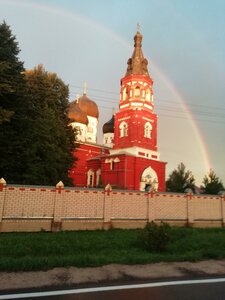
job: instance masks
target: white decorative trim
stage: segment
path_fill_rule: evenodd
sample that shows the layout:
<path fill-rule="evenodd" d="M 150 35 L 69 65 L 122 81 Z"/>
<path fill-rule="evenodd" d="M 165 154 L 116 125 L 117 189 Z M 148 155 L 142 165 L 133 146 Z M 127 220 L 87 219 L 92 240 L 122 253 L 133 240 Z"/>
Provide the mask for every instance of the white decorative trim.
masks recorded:
<path fill-rule="evenodd" d="M 140 190 L 145 190 L 147 187 L 149 190 L 150 191 L 157 191 L 158 189 L 158 177 L 156 172 L 150 166 L 146 168 L 145 168 L 143 172 L 142 172 L 140 184 Z"/>
<path fill-rule="evenodd" d="M 132 102 L 131 105 L 132 106 L 143 106 L 143 103 Z M 145 106 L 145 105 L 144 104 L 144 106 Z"/>
<path fill-rule="evenodd" d="M 129 106 L 129 104 L 122 104 L 124 105 L 120 105 L 120 107 L 121 109 Z"/>
<path fill-rule="evenodd" d="M 122 121 L 119 126 L 120 132 L 120 137 L 124 137 L 128 135 L 128 124 L 124 121 Z"/>
<path fill-rule="evenodd" d="M 151 118 L 142 117 L 142 119 L 148 121 L 152 123 L 154 123 L 154 120 L 150 119 Z"/>
<path fill-rule="evenodd" d="M 122 121 L 132 118 L 129 116 L 127 117 L 123 117 L 125 118 L 118 119 L 118 121 Z"/>
<path fill-rule="evenodd" d="M 117 156 L 116 158 L 110 158 L 105 160 L 105 163 L 110 163 L 110 170 L 113 170 L 114 168 L 114 163 L 116 163 L 120 162 L 120 160 Z"/>
<path fill-rule="evenodd" d="M 104 134 L 103 135 L 103 145 L 108 147 L 112 148 L 114 144 L 114 133 L 106 133 Z"/>
<path fill-rule="evenodd" d="M 95 174 L 93 170 L 91 169 L 89 169 L 87 173 L 87 186 L 89 186 L 93 187 L 94 185 L 94 176 Z"/>
<path fill-rule="evenodd" d="M 144 137 L 149 138 L 151 138 L 152 126 L 150 122 L 146 122 L 144 126 Z"/>
<path fill-rule="evenodd" d="M 97 141 L 97 133 L 98 119 L 90 116 L 86 116 L 88 117 L 88 122 L 86 136 L 86 141 L 93 142 L 91 143 L 96 143 Z"/>
<path fill-rule="evenodd" d="M 96 172 L 96 186 L 98 186 L 100 182 L 101 173 L 101 169 L 98 169 Z"/>
<path fill-rule="evenodd" d="M 115 149 L 110 149 L 110 155 L 116 155 L 120 153 L 122 152 L 120 151 L 126 152 L 128 154 L 135 155 L 133 156 L 140 157 L 152 160 L 157 160 L 157 162 L 160 158 L 160 153 L 157 151 L 150 150 L 140 147 L 129 147 L 131 148 Z M 146 154 L 144 155 L 137 154 L 140 152 Z M 156 156 L 157 157 L 152 157 L 152 156 Z"/>
<path fill-rule="evenodd" d="M 120 162 L 120 160 L 117 156 L 114 160 L 115 164 L 117 162 Z"/>
<path fill-rule="evenodd" d="M 152 106 L 148 105 L 149 104 L 143 103 L 145 104 L 143 105 L 151 110 L 153 110 Z"/>

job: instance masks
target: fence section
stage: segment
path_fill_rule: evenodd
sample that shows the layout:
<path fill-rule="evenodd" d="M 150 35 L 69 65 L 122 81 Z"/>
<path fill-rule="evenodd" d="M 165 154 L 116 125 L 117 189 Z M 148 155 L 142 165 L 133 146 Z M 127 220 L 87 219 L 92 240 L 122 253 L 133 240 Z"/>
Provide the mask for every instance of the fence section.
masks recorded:
<path fill-rule="evenodd" d="M 225 225 L 225 195 L 215 196 L 184 194 L 158 193 L 150 193 L 134 191 L 120 191 L 109 188 L 105 190 L 95 189 L 86 189 L 66 188 L 62 185 L 58 185 L 54 187 L 20 186 L 13 186 L 0 183 L 0 232 L 23 231 L 39 231 L 43 230 L 50 231 L 69 230 L 92 229 L 99 229 L 115 227 L 118 228 L 136 228 L 143 227 L 147 222 L 152 221 L 160 222 L 163 221 L 174 225 L 185 226 L 211 227 L 215 226 L 220 227 Z"/>

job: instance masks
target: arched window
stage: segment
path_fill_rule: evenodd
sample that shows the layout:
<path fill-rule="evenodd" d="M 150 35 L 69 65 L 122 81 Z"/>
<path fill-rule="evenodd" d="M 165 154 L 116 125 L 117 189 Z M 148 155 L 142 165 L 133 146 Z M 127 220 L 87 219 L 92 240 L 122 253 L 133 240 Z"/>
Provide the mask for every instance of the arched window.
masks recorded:
<path fill-rule="evenodd" d="M 152 138 L 151 137 L 152 126 L 150 122 L 146 122 L 148 123 L 145 123 L 144 130 L 144 137 L 148 138 Z"/>
<path fill-rule="evenodd" d="M 92 187 L 94 186 L 94 172 L 91 168 L 87 173 L 87 186 Z"/>
<path fill-rule="evenodd" d="M 136 86 L 134 92 L 134 97 L 140 97 L 141 93 L 140 88 L 139 86 Z"/>
<path fill-rule="evenodd" d="M 124 88 L 123 91 L 123 95 L 122 99 L 123 101 L 127 99 L 128 99 L 128 92 L 129 94 L 128 88 Z"/>
<path fill-rule="evenodd" d="M 153 168 L 149 167 L 147 167 L 143 172 L 141 175 L 141 180 L 140 184 L 141 190 L 152 191 L 157 191 L 158 189 L 159 181 L 158 176 L 156 172 Z"/>
<path fill-rule="evenodd" d="M 119 124 L 120 133 L 120 137 L 124 137 L 128 135 L 128 126 L 126 122 L 121 122 L 120 126 Z"/>
<path fill-rule="evenodd" d="M 146 92 L 146 100 L 149 101 L 151 100 L 151 96 L 150 89 L 147 89 Z"/>
<path fill-rule="evenodd" d="M 101 184 L 101 169 L 98 169 L 96 172 L 96 186 L 100 186 Z"/>

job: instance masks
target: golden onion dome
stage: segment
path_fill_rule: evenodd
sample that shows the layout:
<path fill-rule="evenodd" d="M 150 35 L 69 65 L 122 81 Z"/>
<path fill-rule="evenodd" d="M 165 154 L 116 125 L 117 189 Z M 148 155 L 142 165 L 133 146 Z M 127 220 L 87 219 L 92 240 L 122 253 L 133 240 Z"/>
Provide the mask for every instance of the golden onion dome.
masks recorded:
<path fill-rule="evenodd" d="M 88 123 L 88 119 L 86 113 L 85 113 L 80 109 L 79 104 L 77 101 L 77 99 L 70 104 L 68 112 L 68 118 L 75 122 L 81 123 L 87 125 Z"/>
<path fill-rule="evenodd" d="M 68 117 L 75 122 L 76 122 L 88 125 L 88 116 L 93 117 L 98 119 L 99 115 L 99 112 L 97 104 L 93 101 L 88 98 L 86 94 L 86 83 L 84 83 L 84 89 L 83 96 L 79 97 L 77 95 L 77 99 L 70 104 L 68 112 Z"/>
<path fill-rule="evenodd" d="M 78 102 L 79 104 L 79 106 L 82 112 L 86 113 L 87 116 L 90 116 L 98 119 L 99 115 L 99 112 L 97 104 L 93 101 L 88 98 L 86 94 L 83 94 L 83 96 L 79 98 Z"/>

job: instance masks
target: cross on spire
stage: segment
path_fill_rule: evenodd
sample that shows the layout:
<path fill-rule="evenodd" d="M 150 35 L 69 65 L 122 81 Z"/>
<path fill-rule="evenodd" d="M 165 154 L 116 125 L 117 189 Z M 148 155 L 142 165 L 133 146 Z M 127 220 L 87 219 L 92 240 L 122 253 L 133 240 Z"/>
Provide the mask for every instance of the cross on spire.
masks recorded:
<path fill-rule="evenodd" d="M 137 32 L 140 32 L 140 23 L 138 21 L 137 26 Z"/>
<path fill-rule="evenodd" d="M 147 65 L 148 65 L 148 61 L 147 60 L 144 56 L 142 50 L 142 35 L 140 32 L 140 25 L 138 22 L 137 27 L 137 31 L 134 37 L 134 50 L 131 58 L 129 58 L 127 63 L 128 65 L 127 69 L 126 76 L 131 74 L 136 75 L 145 75 L 149 76 Z"/>
<path fill-rule="evenodd" d="M 86 91 L 87 87 L 86 81 L 84 81 L 83 90 L 83 94 L 86 95 Z"/>

